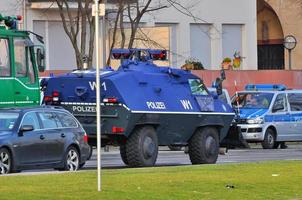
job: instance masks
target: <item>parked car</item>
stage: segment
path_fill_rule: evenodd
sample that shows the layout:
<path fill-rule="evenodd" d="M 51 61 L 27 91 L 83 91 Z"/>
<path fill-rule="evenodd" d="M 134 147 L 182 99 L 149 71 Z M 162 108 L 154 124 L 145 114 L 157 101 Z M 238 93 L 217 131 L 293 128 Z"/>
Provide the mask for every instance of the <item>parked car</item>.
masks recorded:
<path fill-rule="evenodd" d="M 88 143 L 88 138 L 80 123 L 67 111 L 61 108 L 55 107 L 45 106 L 43 107 L 21 108 L 14 108 L 0 109 L 0 174 L 5 174 L 26 169 L 43 168 L 54 168 L 60 170 L 75 171 L 84 166 L 85 162 L 89 156 L 90 150 Z"/>
<path fill-rule="evenodd" d="M 238 95 L 234 97 L 232 103 L 239 114 L 235 120 L 238 125 L 241 129 L 242 135 L 247 142 L 261 142 L 263 148 L 266 149 L 278 148 L 280 144 L 285 148 L 284 142 L 295 141 L 302 141 L 302 90 L 287 90 L 285 85 L 247 85 L 245 91 L 238 92 Z"/>

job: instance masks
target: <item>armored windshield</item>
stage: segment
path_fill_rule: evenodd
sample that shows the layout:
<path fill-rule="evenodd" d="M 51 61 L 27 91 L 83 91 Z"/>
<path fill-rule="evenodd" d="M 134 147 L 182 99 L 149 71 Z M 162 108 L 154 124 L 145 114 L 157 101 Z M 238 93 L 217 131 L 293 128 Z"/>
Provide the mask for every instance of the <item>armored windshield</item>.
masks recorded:
<path fill-rule="evenodd" d="M 13 129 L 18 118 L 19 117 L 19 113 L 12 113 L 4 112 L 0 112 L 0 131 L 5 131 L 9 131 Z M 1 135 L 1 132 L 0 133 Z"/>
<path fill-rule="evenodd" d="M 208 95 L 208 93 L 204 85 L 201 81 L 200 79 L 190 79 L 188 80 L 190 87 L 191 91 L 193 95 Z"/>
<path fill-rule="evenodd" d="M 261 109 L 268 109 L 272 100 L 273 96 L 273 94 L 271 93 L 264 93 L 260 92 L 262 93 L 239 93 L 237 97 L 236 95 L 233 99 L 232 105 L 236 107 L 242 108 Z"/>

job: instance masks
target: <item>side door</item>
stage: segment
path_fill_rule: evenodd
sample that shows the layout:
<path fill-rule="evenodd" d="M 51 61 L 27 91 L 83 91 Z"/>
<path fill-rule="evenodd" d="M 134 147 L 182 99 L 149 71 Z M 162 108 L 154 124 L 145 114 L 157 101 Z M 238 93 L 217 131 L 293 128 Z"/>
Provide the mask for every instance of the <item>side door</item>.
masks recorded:
<path fill-rule="evenodd" d="M 17 106 L 34 105 L 38 105 L 40 102 L 40 93 L 39 82 L 37 78 L 37 71 L 35 66 L 33 48 L 30 44 L 31 44 L 30 40 L 23 38 L 15 38 L 13 42 L 14 44 L 14 60 L 15 88 L 14 86 L 15 92 L 15 105 Z"/>
<path fill-rule="evenodd" d="M 302 140 L 302 93 L 296 92 L 289 92 L 288 95 L 288 101 L 290 106 L 291 124 L 291 130 L 292 134 L 291 135 L 291 140 L 293 141 Z"/>
<path fill-rule="evenodd" d="M 38 115 L 41 121 L 44 132 L 44 147 L 46 148 L 44 154 L 46 164 L 47 163 L 53 163 L 60 162 L 62 159 L 62 154 L 64 151 L 65 138 L 62 134 L 62 125 L 57 116 L 52 112 L 47 111 L 43 112 L 38 112 Z"/>
<path fill-rule="evenodd" d="M 21 122 L 19 129 L 24 125 L 32 125 L 35 129 L 32 131 L 23 132 L 21 135 L 19 134 L 17 142 L 14 144 L 16 155 L 21 165 L 25 166 L 28 165 L 36 165 L 34 164 L 42 163 L 44 158 L 44 151 L 45 151 L 43 139 L 43 134 L 36 112 L 30 112 L 25 114 Z"/>
<path fill-rule="evenodd" d="M 14 82 L 12 74 L 12 64 L 11 55 L 12 49 L 10 48 L 11 40 L 7 38 L 0 37 L 0 92 L 1 90 L 0 99 L 0 107 L 3 107 L 14 106 Z"/>
<path fill-rule="evenodd" d="M 280 141 L 287 140 L 290 136 L 291 133 L 290 128 L 291 125 L 290 120 L 290 116 L 289 111 L 286 94 L 284 93 L 280 94 L 278 94 L 273 104 L 272 111 L 272 117 L 273 123 L 277 130 L 277 140 Z"/>

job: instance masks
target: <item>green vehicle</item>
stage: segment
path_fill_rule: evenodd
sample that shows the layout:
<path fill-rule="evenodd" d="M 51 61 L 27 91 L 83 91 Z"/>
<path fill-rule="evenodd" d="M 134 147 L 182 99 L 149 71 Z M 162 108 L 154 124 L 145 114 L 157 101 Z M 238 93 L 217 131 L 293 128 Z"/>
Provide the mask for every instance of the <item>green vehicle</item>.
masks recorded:
<path fill-rule="evenodd" d="M 38 75 L 38 71 L 43 72 L 45 68 L 43 38 L 36 34 L 29 31 L 22 31 L 17 29 L 18 21 L 22 19 L 22 17 L 7 16 L 3 16 L 0 13 L 0 85 L 0 107 L 16 107 L 38 105 L 40 104 L 40 89 Z M 30 38 L 31 33 L 42 45 L 35 45 Z"/>

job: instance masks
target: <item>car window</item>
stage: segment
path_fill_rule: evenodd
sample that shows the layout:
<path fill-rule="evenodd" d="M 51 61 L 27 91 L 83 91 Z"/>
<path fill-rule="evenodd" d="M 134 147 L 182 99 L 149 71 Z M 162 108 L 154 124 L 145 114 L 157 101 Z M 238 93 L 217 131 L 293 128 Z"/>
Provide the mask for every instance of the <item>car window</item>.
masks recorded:
<path fill-rule="evenodd" d="M 62 125 L 55 114 L 51 112 L 42 112 L 38 113 L 38 114 L 40 118 L 44 129 L 55 128 L 62 127 Z"/>
<path fill-rule="evenodd" d="M 273 111 L 276 110 L 275 112 L 286 112 L 288 109 L 286 98 L 286 95 L 284 94 L 279 94 L 276 98 L 276 99 L 273 106 Z M 284 109 L 281 109 L 282 108 Z"/>
<path fill-rule="evenodd" d="M 76 121 L 74 120 L 72 116 L 71 116 L 66 113 L 56 113 L 58 117 L 62 123 L 63 127 L 76 127 L 78 126 Z"/>
<path fill-rule="evenodd" d="M 10 56 L 9 55 L 9 43 L 8 39 L 6 39 L 0 38 L 0 77 L 7 77 L 11 76 Z"/>
<path fill-rule="evenodd" d="M 302 111 L 302 93 L 289 93 L 288 95 L 288 99 L 290 106 L 291 111 Z"/>
<path fill-rule="evenodd" d="M 39 123 L 38 118 L 35 112 L 29 112 L 31 113 L 27 113 L 23 118 L 21 126 L 26 125 L 30 125 L 34 127 L 34 130 L 39 129 L 41 128 Z"/>
<path fill-rule="evenodd" d="M 235 107 L 243 108 L 248 109 L 268 109 L 271 103 L 272 97 L 273 99 L 274 94 L 270 93 L 260 92 L 258 93 L 240 93 L 233 99 L 232 104 Z"/>
<path fill-rule="evenodd" d="M 19 115 L 20 114 L 16 113 L 0 112 L 0 131 L 4 131 L 8 131 L 13 129 L 16 122 L 19 116 Z M 0 133 L 1 135 L 1 132 Z"/>

